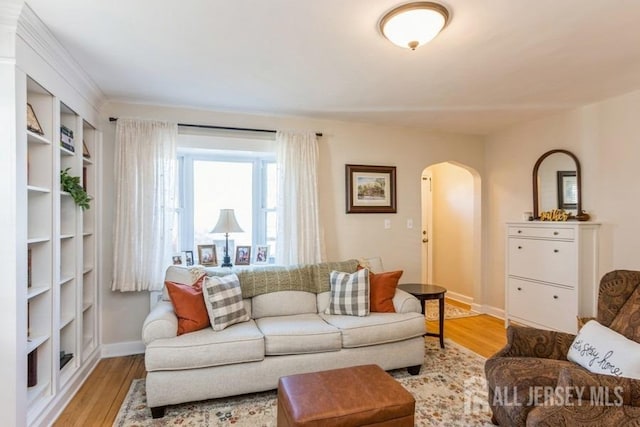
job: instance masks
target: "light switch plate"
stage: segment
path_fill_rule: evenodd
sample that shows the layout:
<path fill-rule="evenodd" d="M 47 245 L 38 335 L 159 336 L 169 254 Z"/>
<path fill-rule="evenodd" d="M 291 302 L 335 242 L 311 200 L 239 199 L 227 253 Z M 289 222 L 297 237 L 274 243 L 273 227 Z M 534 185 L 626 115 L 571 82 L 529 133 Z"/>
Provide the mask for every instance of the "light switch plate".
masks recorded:
<path fill-rule="evenodd" d="M 389 219 L 385 219 L 384 222 L 384 229 L 391 229 L 391 220 Z"/>

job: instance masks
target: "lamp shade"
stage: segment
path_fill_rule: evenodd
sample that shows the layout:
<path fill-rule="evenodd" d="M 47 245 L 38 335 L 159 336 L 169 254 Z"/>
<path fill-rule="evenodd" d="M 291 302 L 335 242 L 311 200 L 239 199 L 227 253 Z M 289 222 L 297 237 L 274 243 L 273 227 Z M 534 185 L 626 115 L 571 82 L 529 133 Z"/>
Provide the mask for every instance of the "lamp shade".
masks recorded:
<path fill-rule="evenodd" d="M 414 50 L 418 47 L 430 41 L 437 36 L 447 23 L 449 16 L 447 9 L 443 6 L 436 3 L 428 2 L 415 2 L 400 6 L 390 11 L 380 20 L 380 29 L 383 35 L 390 41 L 398 46 Z"/>
<path fill-rule="evenodd" d="M 235 217 L 234 209 L 221 209 L 217 224 L 216 224 L 211 233 L 222 233 L 243 232 L 242 228 L 239 225 Z"/>

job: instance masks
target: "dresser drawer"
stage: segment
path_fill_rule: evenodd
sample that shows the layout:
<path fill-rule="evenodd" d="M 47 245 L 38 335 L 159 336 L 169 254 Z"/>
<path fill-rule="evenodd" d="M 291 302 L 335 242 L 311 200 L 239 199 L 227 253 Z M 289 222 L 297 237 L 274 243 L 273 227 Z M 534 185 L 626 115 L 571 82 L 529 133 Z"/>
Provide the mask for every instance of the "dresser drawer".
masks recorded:
<path fill-rule="evenodd" d="M 575 242 L 530 239 L 508 238 L 508 254 L 509 258 L 508 271 L 509 275 L 538 280 L 573 287 L 577 286 L 578 276 L 577 271 L 577 252 Z"/>
<path fill-rule="evenodd" d="M 576 317 L 578 313 L 577 291 L 544 284 L 540 284 L 509 277 L 507 293 L 508 317 L 530 322 L 553 329 L 572 333 L 576 333 Z"/>
<path fill-rule="evenodd" d="M 520 227 L 516 226 L 509 226 L 508 231 L 508 236 L 521 237 L 544 238 L 554 239 L 573 240 L 575 236 L 573 228 L 559 226 L 557 227 L 546 227 L 524 226 Z"/>

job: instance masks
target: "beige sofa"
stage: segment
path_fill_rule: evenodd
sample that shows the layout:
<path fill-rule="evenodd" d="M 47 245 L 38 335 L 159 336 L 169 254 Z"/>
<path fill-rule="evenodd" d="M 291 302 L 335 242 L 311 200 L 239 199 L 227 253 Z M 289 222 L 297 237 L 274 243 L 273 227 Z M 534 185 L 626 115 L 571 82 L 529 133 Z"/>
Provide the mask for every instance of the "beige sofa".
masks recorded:
<path fill-rule="evenodd" d="M 424 359 L 424 342 L 425 324 L 419 301 L 408 293 L 397 290 L 393 300 L 396 313 L 373 313 L 365 317 L 323 314 L 330 301 L 330 293 L 325 290 L 328 270 L 337 266 L 342 271 L 355 270 L 356 260 L 345 263 L 302 266 L 296 277 L 316 283 L 318 292 L 295 290 L 268 291 L 275 288 L 297 287 L 289 279 L 263 287 L 252 271 L 244 271 L 239 275 L 244 297 L 246 292 L 243 283 L 251 283 L 253 290 L 260 289 L 265 292 L 243 300 L 251 319 L 217 332 L 210 328 L 177 336 L 177 319 L 171 302 L 165 299 L 157 304 L 144 322 L 142 336 L 145 344 L 146 386 L 147 403 L 154 418 L 163 417 L 166 405 L 276 389 L 280 376 L 365 364 L 376 364 L 387 370 L 407 367 L 410 373 L 417 374 Z M 170 266 L 166 276 L 167 280 L 186 282 L 190 274 Z M 209 270 L 208 274 L 220 274 Z"/>

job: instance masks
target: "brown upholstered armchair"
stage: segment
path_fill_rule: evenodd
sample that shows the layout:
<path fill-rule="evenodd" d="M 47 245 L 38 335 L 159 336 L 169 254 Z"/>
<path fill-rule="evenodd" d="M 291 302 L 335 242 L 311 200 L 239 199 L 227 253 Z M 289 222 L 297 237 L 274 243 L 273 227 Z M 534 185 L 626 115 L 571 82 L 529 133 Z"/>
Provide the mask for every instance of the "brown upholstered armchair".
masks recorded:
<path fill-rule="evenodd" d="M 512 325 L 507 330 L 508 342 L 504 348 L 486 361 L 485 370 L 488 386 L 489 404 L 493 412 L 493 422 L 502 426 L 595 426 L 640 425 L 640 380 L 595 374 L 570 361 L 566 357 L 575 335 Z M 601 280 L 599 288 L 597 321 L 636 342 L 640 342 L 640 271 L 617 270 L 606 274 Z M 580 401 L 558 401 L 554 393 L 578 387 L 585 392 Z M 610 394 L 603 397 L 602 390 Z"/>

